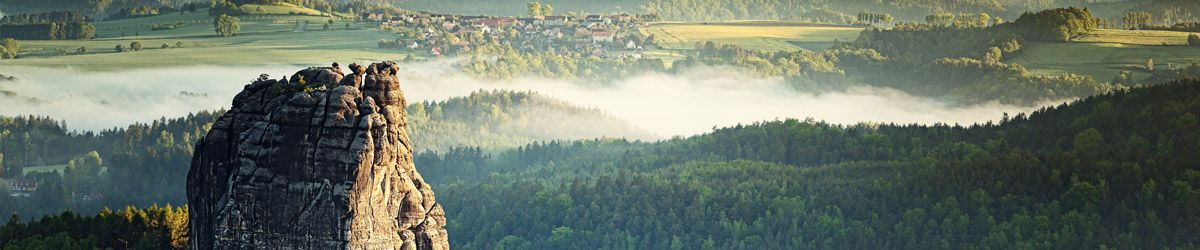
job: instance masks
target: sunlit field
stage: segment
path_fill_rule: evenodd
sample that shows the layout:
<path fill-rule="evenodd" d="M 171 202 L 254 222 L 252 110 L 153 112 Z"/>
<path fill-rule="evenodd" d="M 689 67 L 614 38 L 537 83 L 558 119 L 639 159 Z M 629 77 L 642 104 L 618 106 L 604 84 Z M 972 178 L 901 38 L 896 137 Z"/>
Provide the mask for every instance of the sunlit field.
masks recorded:
<path fill-rule="evenodd" d="M 1151 30 L 1128 30 L 1100 29 L 1088 33 L 1072 40 L 1074 41 L 1088 43 L 1114 43 L 1140 45 L 1167 45 L 1182 46 L 1187 45 L 1187 37 L 1190 33 L 1186 32 Z"/>
<path fill-rule="evenodd" d="M 706 23 L 664 23 L 651 25 L 644 30 L 654 35 L 660 45 L 668 49 L 690 49 L 698 42 L 711 41 L 719 43 L 740 45 L 746 48 L 771 51 L 792 50 L 802 48 L 814 50 L 828 48 L 834 40 L 853 41 L 863 28 L 831 25 L 820 25 L 796 22 L 780 21 L 742 21 L 738 22 Z"/>
<path fill-rule="evenodd" d="M 101 22 L 96 23 L 98 39 L 92 40 L 23 40 L 22 60 L 0 60 L 0 65 L 72 67 L 87 70 L 115 70 L 133 68 L 203 65 L 294 64 L 326 65 L 329 57 L 363 61 L 398 60 L 406 56 L 401 51 L 378 49 L 377 42 L 382 39 L 394 39 L 393 33 L 377 30 L 374 23 L 354 22 L 331 17 L 296 15 L 254 15 L 241 17 L 241 31 L 234 37 L 220 37 L 213 32 L 212 17 L 208 16 L 206 8 L 193 13 L 174 13 L 150 17 Z M 134 41 L 142 43 L 143 50 L 117 53 L 115 48 L 118 44 L 126 48 Z M 182 22 L 184 26 L 175 29 L 153 30 L 155 24 L 173 24 Z M 308 22 L 304 31 L 297 32 L 297 22 Z M 330 20 L 335 20 L 328 31 L 323 26 Z M 80 55 L 79 47 L 85 47 L 87 51 Z"/>
<path fill-rule="evenodd" d="M 1007 58 L 1006 62 L 1021 64 L 1036 74 L 1053 75 L 1059 75 L 1067 73 L 1089 75 L 1101 81 L 1108 81 L 1115 77 L 1122 71 L 1133 71 L 1133 78 L 1138 80 L 1149 77 L 1150 73 L 1143 70 L 1148 59 L 1152 59 L 1157 67 L 1165 67 L 1173 65 L 1186 65 L 1194 63 L 1200 63 L 1200 49 L 1190 48 L 1181 46 L 1143 45 L 1116 43 L 1095 43 L 1073 42 L 1071 43 L 1031 43 L 1018 55 Z"/>

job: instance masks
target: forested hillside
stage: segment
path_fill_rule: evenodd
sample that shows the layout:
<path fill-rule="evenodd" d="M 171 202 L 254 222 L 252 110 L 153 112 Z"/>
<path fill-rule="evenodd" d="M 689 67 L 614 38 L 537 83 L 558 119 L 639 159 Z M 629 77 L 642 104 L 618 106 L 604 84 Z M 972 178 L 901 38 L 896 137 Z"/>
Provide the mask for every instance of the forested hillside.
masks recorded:
<path fill-rule="evenodd" d="M 587 139 L 607 137 L 650 140 L 656 137 L 649 132 L 635 128 L 625 121 L 614 118 L 599 110 L 577 107 L 563 101 L 546 97 L 533 92 L 487 91 L 479 90 L 466 97 L 457 97 L 444 101 L 413 104 L 408 109 L 413 141 L 419 151 L 435 151 L 444 152 L 449 149 L 466 145 L 491 150 L 514 148 L 534 141 Z"/>
<path fill-rule="evenodd" d="M 24 220 L 38 215 L 58 213 L 64 208 L 90 213 L 105 207 L 146 206 L 156 203 L 185 204 L 185 176 L 192 158 L 193 146 L 204 135 L 223 111 L 198 113 L 180 118 L 156 120 L 148 124 L 138 124 L 96 132 L 82 132 L 69 129 L 68 125 L 47 117 L 0 117 L 0 176 L 17 179 L 24 174 L 24 179 L 36 180 L 40 188 L 29 198 L 10 198 L 7 190 L 0 189 L 0 214 L 19 213 Z M 634 139 L 652 139 L 653 135 L 594 109 L 581 108 L 531 92 L 493 91 L 478 91 L 469 96 L 442 101 L 409 105 L 411 123 L 410 132 L 418 151 L 445 152 L 453 147 L 469 147 L 498 151 L 538 141 L 584 139 L 606 137 Z"/>
<path fill-rule="evenodd" d="M 729 65 L 757 76 L 781 78 L 798 90 L 810 92 L 835 91 L 863 85 L 892 88 L 958 105 L 969 105 L 992 102 L 1029 106 L 1055 101 L 1079 98 L 1129 86 L 1158 83 L 1143 81 L 1128 81 L 1115 84 L 1097 80 L 1088 75 L 1062 74 L 1049 75 L 1032 73 L 1020 64 L 1006 63 L 1006 59 L 1021 57 L 1027 42 L 1064 42 L 1098 28 L 1099 22 L 1088 9 L 1061 8 L 1023 14 L 1011 22 L 997 22 L 981 14 L 934 16 L 926 23 L 901 23 L 890 29 L 867 28 L 853 41 L 835 41 L 832 49 L 816 51 L 802 49 L 778 51 L 755 50 L 732 44 L 722 44 L 710 41 L 698 42 L 679 59 L 668 63 L 660 58 L 635 59 L 631 58 L 603 59 L 583 53 L 550 53 L 523 50 L 512 44 L 492 43 L 483 45 L 471 52 L 469 59 L 455 64 L 467 73 L 483 79 L 510 79 L 528 76 L 582 80 L 605 83 L 654 71 L 686 74 L 698 66 Z M 632 40 L 656 40 L 651 37 L 636 37 Z"/>
<path fill-rule="evenodd" d="M 82 215 L 67 211 L 55 215 L 42 217 L 31 222 L 21 222 L 14 214 L 0 229 L 0 249 L 47 249 L 70 250 L 103 249 L 186 249 L 188 241 L 188 210 L 186 206 L 174 208 L 168 205 L 163 207 L 153 206 L 142 209 L 127 207 L 114 211 L 106 208 L 95 215 Z"/>
<path fill-rule="evenodd" d="M 720 129 L 706 135 L 651 144 L 614 140 L 601 140 L 536 144 L 496 155 L 465 149 L 440 155 L 421 154 L 416 164 L 442 197 L 454 246 L 462 248 L 531 248 L 758 249 L 814 248 L 851 249 L 1009 248 L 1065 249 L 1198 247 L 1200 230 L 1200 153 L 1200 81 L 1187 81 L 1100 95 L 1062 106 L 1042 109 L 1030 115 L 1020 114 L 997 123 L 967 127 L 895 125 L 838 126 L 810 120 L 775 121 Z"/>
<path fill-rule="evenodd" d="M 1200 81 L 1193 80 L 1114 92 L 985 124 L 967 127 L 863 124 L 845 127 L 811 120 L 782 120 L 718 129 L 710 134 L 655 143 L 608 140 L 538 143 L 495 154 L 466 149 L 417 155 L 416 164 L 441 196 L 454 248 L 552 249 L 609 248 L 670 249 L 875 249 L 988 248 L 993 249 L 1196 248 L 1200 231 L 1200 153 Z M 0 230 L 7 247 L 102 245 L 134 244 L 162 248 L 184 246 L 180 209 L 152 207 L 146 210 L 128 209 L 87 218 L 68 213 L 28 223 L 8 222 Z"/>

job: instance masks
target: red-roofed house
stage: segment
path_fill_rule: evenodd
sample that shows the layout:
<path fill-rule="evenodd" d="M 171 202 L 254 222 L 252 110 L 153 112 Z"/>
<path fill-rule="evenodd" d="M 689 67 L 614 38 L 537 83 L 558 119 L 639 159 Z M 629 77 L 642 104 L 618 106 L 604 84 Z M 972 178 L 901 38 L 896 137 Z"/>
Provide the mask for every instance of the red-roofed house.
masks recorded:
<path fill-rule="evenodd" d="M 597 31 L 591 33 L 591 40 L 594 42 L 613 42 L 614 36 L 612 32 L 604 31 Z"/>
<path fill-rule="evenodd" d="M 472 20 L 472 26 L 479 27 L 487 27 L 492 29 L 496 29 L 510 26 L 515 24 L 519 21 L 515 18 L 511 17 L 495 17 L 493 18 L 487 18 Z"/>

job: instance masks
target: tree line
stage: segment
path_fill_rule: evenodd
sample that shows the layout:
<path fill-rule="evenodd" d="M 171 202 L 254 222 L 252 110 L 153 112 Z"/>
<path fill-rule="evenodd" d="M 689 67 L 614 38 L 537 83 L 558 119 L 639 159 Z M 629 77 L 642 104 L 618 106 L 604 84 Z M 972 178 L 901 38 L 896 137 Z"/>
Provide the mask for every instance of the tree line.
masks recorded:
<path fill-rule="evenodd" d="M 95 27 L 89 22 L 90 18 L 77 11 L 72 11 L 63 12 L 55 11 L 35 14 L 21 14 L 0 18 L 0 38 L 10 38 L 26 40 L 86 40 L 94 38 L 96 34 Z"/>
<path fill-rule="evenodd" d="M 1200 244 L 1195 236 L 1200 230 L 1200 172 L 1194 169 L 1200 145 L 1199 125 L 1200 81 L 1184 81 L 1163 85 L 1118 91 L 1055 107 L 1047 107 L 1028 115 L 1006 116 L 997 122 L 966 126 L 870 124 L 836 125 L 810 120 L 771 121 L 718 129 L 709 134 L 654 143 L 612 140 L 537 143 L 506 152 L 488 153 L 467 148 L 439 154 L 418 154 L 417 167 L 436 190 L 446 210 L 453 248 L 519 248 L 774 249 L 815 248 L 823 249 L 1038 248 L 1188 248 Z"/>
<path fill-rule="evenodd" d="M 178 207 L 152 205 L 146 208 L 127 207 L 114 211 L 106 208 L 93 216 L 86 216 L 68 211 L 55 215 L 48 215 L 32 221 L 24 222 L 13 215 L 6 224 L 0 226 L 0 248 L 9 249 L 60 249 L 64 250 L 109 249 L 186 249 L 188 240 L 188 210 L 186 206 Z"/>
<path fill-rule="evenodd" d="M 99 131 L 75 131 L 62 121 L 38 116 L 0 117 L 0 179 L 23 179 L 37 181 L 39 189 L 29 197 L 10 197 L 10 191 L 0 187 L 0 214 L 18 214 L 24 219 L 55 213 L 64 209 L 92 214 L 106 207 L 138 206 L 145 207 L 154 204 L 185 204 L 186 173 L 193 155 L 193 146 L 225 111 L 219 110 L 200 112 L 179 118 L 165 119 Z M 435 102 L 413 103 L 407 107 L 410 121 L 409 133 L 418 151 L 445 152 L 455 147 L 477 147 L 490 151 L 504 150 L 537 141 L 592 138 L 607 136 L 629 138 L 651 138 L 650 134 L 598 110 L 578 107 L 531 92 L 499 91 L 479 91 L 466 96 Z M 51 172 L 43 167 L 65 165 Z M 35 166 L 41 170 L 23 174 Z"/>
<path fill-rule="evenodd" d="M 423 176 L 434 186 L 446 211 L 453 248 L 556 249 L 607 248 L 688 249 L 761 249 L 818 248 L 822 249 L 1037 248 L 1190 248 L 1200 243 L 1200 172 L 1193 168 L 1200 158 L 1200 81 L 1191 80 L 1111 92 L 1027 114 L 1006 115 L 997 122 L 968 125 L 831 124 L 811 119 L 786 119 L 721 128 L 704 135 L 653 142 L 607 139 L 537 142 L 506 151 L 490 152 L 471 147 L 420 153 L 414 159 Z M 69 212 L 29 222 L 13 219 L 0 230 L 0 241 L 14 248 L 41 246 L 68 249 L 78 246 L 172 248 L 185 245 L 186 223 L 178 222 L 187 209 L 150 208 L 148 212 L 128 209 L 85 218 Z M 84 171 L 98 158 L 87 154 L 72 163 Z M 170 135 L 151 139 L 161 144 L 171 144 Z M 165 164 L 187 166 L 186 161 Z M 136 142 L 150 139 L 124 137 Z"/>

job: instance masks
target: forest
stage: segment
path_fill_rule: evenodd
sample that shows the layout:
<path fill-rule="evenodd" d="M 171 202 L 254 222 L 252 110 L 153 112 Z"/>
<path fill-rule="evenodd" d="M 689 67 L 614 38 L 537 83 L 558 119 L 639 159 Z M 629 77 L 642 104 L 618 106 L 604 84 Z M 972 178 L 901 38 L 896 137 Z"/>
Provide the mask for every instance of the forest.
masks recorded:
<path fill-rule="evenodd" d="M 170 58 L 191 46 L 215 53 L 258 42 L 267 50 L 335 37 L 355 43 L 351 49 L 329 45 L 322 51 L 351 51 L 358 58 L 380 54 L 417 60 L 443 60 L 471 80 L 511 83 L 556 79 L 597 88 L 649 73 L 676 76 L 705 70 L 733 68 L 749 78 L 779 81 L 805 94 L 843 93 L 862 87 L 896 90 L 952 108 L 984 105 L 1027 106 L 1062 103 L 977 124 L 897 124 L 870 122 L 846 124 L 794 117 L 720 127 L 703 134 L 662 138 L 599 110 L 529 91 L 483 90 L 439 101 L 411 102 L 406 111 L 416 167 L 439 196 L 453 248 L 490 249 L 1200 249 L 1200 79 L 1200 64 L 1165 63 L 1159 55 L 1194 49 L 1178 43 L 1145 44 L 1106 43 L 1098 46 L 1154 50 L 1156 59 L 1134 53 L 1121 64 L 1103 69 L 1122 72 L 1114 79 L 1039 71 L 1037 61 L 1014 61 L 1051 46 L 1101 44 L 1082 40 L 1120 22 L 1094 8 L 1054 7 L 1067 5 L 1110 6 L 1103 1 L 1047 0 L 622 0 L 611 3 L 571 0 L 540 0 L 560 15 L 587 16 L 589 7 L 615 11 L 644 11 L 654 19 L 706 22 L 739 19 L 780 19 L 837 24 L 864 31 L 854 40 L 836 40 L 825 50 L 767 50 L 709 41 L 665 50 L 635 22 L 587 22 L 597 30 L 626 30 L 598 36 L 581 22 L 531 33 L 511 27 L 450 33 L 453 22 L 412 21 L 417 26 L 384 28 L 393 20 L 336 23 L 332 9 L 353 18 L 409 13 L 382 0 L 221 0 L 208 2 L 210 15 L 254 15 L 237 4 L 296 4 L 330 16 L 287 15 L 326 22 L 324 30 L 302 33 L 293 30 L 302 23 L 245 18 L 246 31 L 239 37 L 212 37 L 205 24 L 203 39 L 235 43 L 148 46 L 147 51 L 75 57 L 158 55 Z M 0 249 L 187 249 L 186 177 L 196 144 L 226 111 L 213 110 L 96 131 L 80 131 L 49 115 L 0 117 L 0 215 L 11 215 L 0 227 Z M 0 37 L 47 40 L 96 38 L 92 21 L 161 15 L 171 11 L 196 9 L 196 2 L 176 0 L 66 0 L 53 5 L 41 0 L 0 0 L 2 7 L 20 5 L 24 13 L 0 18 Z M 1132 3 L 1125 28 L 1195 32 L 1199 26 L 1191 10 L 1174 9 L 1183 0 L 1140 0 Z M 397 5 L 496 11 L 526 8 L 525 2 L 460 0 L 409 0 Z M 16 40 L 6 39 L 0 49 L 9 57 L 62 41 L 30 41 L 23 52 Z M 447 56 L 409 42 L 442 40 Z M 142 50 L 142 41 L 117 42 L 117 51 Z M 303 37 L 286 46 L 266 44 L 275 36 Z M 10 190 L 9 183 L 37 183 L 37 191 Z M 43 12 L 66 6 L 80 11 Z M 366 33 L 385 39 L 355 39 Z M 713 97 L 713 103 L 743 106 Z"/>
<path fill-rule="evenodd" d="M 68 12 L 61 12 L 56 11 L 34 14 L 22 14 L 10 16 L 3 16 L 0 20 L 0 38 L 7 38 L 41 40 L 87 40 L 95 37 L 95 27 L 89 22 L 90 18 L 78 11 Z"/>
<path fill-rule="evenodd" d="M 437 188 L 447 215 L 453 248 L 532 248 L 757 249 L 772 248 L 869 249 L 992 248 L 1076 249 L 1093 248 L 1196 248 L 1200 241 L 1200 171 L 1193 166 L 1200 158 L 1200 81 L 1191 80 L 1116 91 L 983 124 L 967 126 L 883 124 L 834 125 L 811 119 L 769 121 L 717 129 L 707 134 L 652 143 L 615 139 L 540 142 L 493 154 L 472 147 L 417 154 L 416 162 L 426 179 Z M 81 216 L 69 212 L 28 222 L 13 219 L 0 229 L 0 239 L 8 239 L 11 248 L 30 244 L 77 244 L 114 246 L 99 239 L 141 239 L 137 244 L 181 246 L 179 209 L 152 207 L 144 211 L 130 208 L 115 212 L 104 210 L 95 216 Z M 124 228 L 118 236 L 111 236 L 113 224 Z"/>
<path fill-rule="evenodd" d="M 105 249 L 186 249 L 188 240 L 187 207 L 158 206 L 153 205 L 143 209 L 128 207 L 114 211 L 106 208 L 95 215 L 86 216 L 67 211 L 55 215 L 47 216 L 26 223 L 22 222 L 14 214 L 0 229 L 0 249 L 47 249 L 70 250 Z"/>
<path fill-rule="evenodd" d="M 153 204 L 185 204 L 184 189 L 186 173 L 193 155 L 193 146 L 225 111 L 219 111 L 199 112 L 185 117 L 157 120 L 147 124 L 137 124 L 95 132 L 81 132 L 71 129 L 63 122 L 46 117 L 0 117 L 0 177 L 13 178 L 24 177 L 38 182 L 39 187 L 31 198 L 10 199 L 6 185 L 0 189 L 0 214 L 20 213 L 22 220 L 67 209 L 87 213 L 98 211 L 105 207 L 146 206 Z M 632 139 L 651 139 L 654 135 L 595 109 L 581 108 L 531 92 L 498 91 L 478 91 L 468 96 L 435 102 L 414 103 L 408 107 L 413 142 L 422 152 L 446 152 L 455 147 L 473 147 L 491 151 L 499 151 L 538 141 L 583 139 L 609 136 Z M 61 169 L 47 170 L 43 168 L 64 163 Z"/>
<path fill-rule="evenodd" d="M 451 234 L 472 236 L 453 240 L 454 247 L 489 248 L 775 249 L 780 248 L 869 249 L 892 248 L 993 248 L 1191 248 L 1200 244 L 1194 236 L 1200 232 L 1200 172 L 1192 165 L 1197 159 L 1200 82 L 1187 81 L 1120 91 L 974 126 L 869 124 L 842 126 L 811 120 L 782 120 L 718 129 L 709 134 L 654 143 L 607 140 L 539 143 L 494 155 L 467 148 L 442 154 L 419 154 L 417 164 L 443 197 Z"/>

